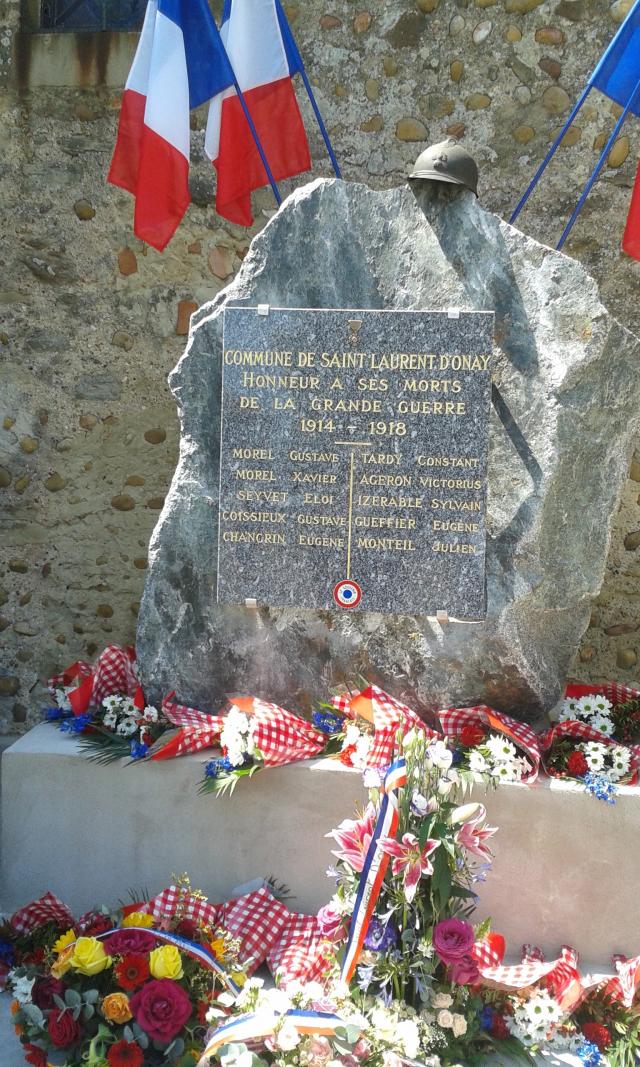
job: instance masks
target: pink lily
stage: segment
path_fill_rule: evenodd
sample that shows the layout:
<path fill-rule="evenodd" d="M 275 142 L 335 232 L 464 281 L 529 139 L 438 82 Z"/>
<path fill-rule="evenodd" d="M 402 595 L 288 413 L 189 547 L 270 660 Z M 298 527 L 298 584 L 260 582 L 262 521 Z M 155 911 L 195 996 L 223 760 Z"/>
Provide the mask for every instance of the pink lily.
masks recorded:
<path fill-rule="evenodd" d="M 413 901 L 422 874 L 433 875 L 433 866 L 428 858 L 440 844 L 439 840 L 428 839 L 421 851 L 418 839 L 413 834 L 405 833 L 401 843 L 389 837 L 380 840 L 379 845 L 382 851 L 393 857 L 392 871 L 395 876 L 404 871 L 404 887 L 405 897 L 408 902 Z"/>
<path fill-rule="evenodd" d="M 470 819 L 462 825 L 455 838 L 456 843 L 472 854 L 485 861 L 491 861 L 492 853 L 486 842 L 497 832 L 497 828 L 487 827 L 482 828 L 478 825 L 486 818 L 486 809 L 480 804 L 480 809 L 474 818 Z"/>
<path fill-rule="evenodd" d="M 376 819 L 376 813 L 373 806 L 369 804 L 361 820 L 343 820 L 338 827 L 325 836 L 332 837 L 340 847 L 340 851 L 334 850 L 332 854 L 352 867 L 354 871 L 359 872 L 363 870 L 365 860 L 369 847 Z"/>

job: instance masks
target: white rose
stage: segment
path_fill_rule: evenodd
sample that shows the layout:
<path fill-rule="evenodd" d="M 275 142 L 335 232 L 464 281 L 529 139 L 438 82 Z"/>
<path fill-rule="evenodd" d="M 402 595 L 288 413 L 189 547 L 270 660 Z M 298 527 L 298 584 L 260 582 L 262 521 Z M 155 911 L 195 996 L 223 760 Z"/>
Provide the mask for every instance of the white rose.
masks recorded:
<path fill-rule="evenodd" d="M 452 1028 L 453 1024 L 453 1016 L 451 1012 L 447 1010 L 441 1010 L 437 1016 L 437 1022 L 439 1026 L 446 1029 L 448 1028 Z"/>
<path fill-rule="evenodd" d="M 448 994 L 440 992 L 436 994 L 432 997 L 432 1004 L 434 1008 L 441 1009 L 449 1008 L 453 1003 L 453 998 Z"/>
<path fill-rule="evenodd" d="M 457 1014 L 453 1014 L 453 1024 L 452 1026 L 454 1037 L 459 1037 L 465 1034 L 467 1030 L 467 1022 L 464 1016 Z"/>

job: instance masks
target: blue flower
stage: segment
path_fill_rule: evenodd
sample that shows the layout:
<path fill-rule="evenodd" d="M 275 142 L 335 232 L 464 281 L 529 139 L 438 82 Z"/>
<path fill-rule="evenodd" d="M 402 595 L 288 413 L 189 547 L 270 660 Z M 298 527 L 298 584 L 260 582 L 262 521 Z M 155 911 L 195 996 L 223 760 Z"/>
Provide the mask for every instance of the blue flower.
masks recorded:
<path fill-rule="evenodd" d="M 597 1046 L 593 1043 L 585 1040 L 576 1050 L 578 1056 L 587 1067 L 596 1067 L 605 1062 Z"/>
<path fill-rule="evenodd" d="M 42 714 L 44 721 L 52 722 L 68 718 L 72 715 L 72 712 L 58 707 L 43 708 Z"/>
<path fill-rule="evenodd" d="M 461 750 L 455 749 L 453 753 L 452 762 L 452 766 L 456 766 L 460 764 L 463 758 L 463 754 Z"/>
<path fill-rule="evenodd" d="M 618 791 L 616 785 L 604 776 L 589 771 L 583 778 L 587 791 L 598 799 L 602 800 L 611 805 L 616 803 L 615 797 Z"/>
<path fill-rule="evenodd" d="M 149 746 L 141 742 L 136 741 L 132 741 L 130 746 L 131 758 L 134 760 L 139 760 L 144 758 L 147 754 L 149 750 Z"/>
<path fill-rule="evenodd" d="M 331 735 L 340 732 L 343 727 L 343 720 L 340 716 L 328 711 L 314 711 L 312 714 L 312 722 L 315 727 L 322 732 Z"/>
<path fill-rule="evenodd" d="M 398 937 L 397 931 L 395 927 L 391 922 L 383 923 L 380 919 L 373 917 L 370 922 L 364 942 L 364 947 L 377 952 L 384 952 L 396 945 Z"/>
<path fill-rule="evenodd" d="M 15 952 L 13 944 L 7 940 L 0 940 L 0 961 L 9 966 L 13 965 L 15 961 Z"/>
<path fill-rule="evenodd" d="M 205 765 L 205 777 L 213 779 L 217 778 L 222 773 L 227 772 L 231 772 L 235 769 L 228 757 L 223 757 L 207 762 Z M 247 761 L 245 758 L 245 764 Z"/>
<path fill-rule="evenodd" d="M 480 1025 L 482 1029 L 488 1031 L 491 1029 L 493 1022 L 493 1017 L 494 1013 L 492 1007 L 489 1005 L 485 1005 L 479 1014 Z"/>
<path fill-rule="evenodd" d="M 85 728 L 92 720 L 92 716 L 89 712 L 81 715 L 73 716 L 60 722 L 59 728 L 62 732 L 66 732 L 72 734 L 79 734 L 83 732 Z"/>

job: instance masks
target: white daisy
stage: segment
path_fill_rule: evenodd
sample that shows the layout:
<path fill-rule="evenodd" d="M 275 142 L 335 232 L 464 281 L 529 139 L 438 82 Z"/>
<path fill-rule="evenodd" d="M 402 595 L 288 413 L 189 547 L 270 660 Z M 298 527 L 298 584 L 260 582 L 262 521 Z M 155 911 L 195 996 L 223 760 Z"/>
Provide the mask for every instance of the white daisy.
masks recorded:
<path fill-rule="evenodd" d="M 599 742 L 588 741 L 578 746 L 585 754 L 586 756 L 591 755 L 599 755 L 604 757 L 607 752 L 607 746 Z"/>
<path fill-rule="evenodd" d="M 107 711 L 103 717 L 103 722 L 106 727 L 111 729 L 116 727 L 118 717 L 116 711 Z"/>
<path fill-rule="evenodd" d="M 592 771 L 601 771 L 604 767 L 604 756 L 598 753 L 591 753 L 585 752 L 585 758 L 589 768 Z"/>
<path fill-rule="evenodd" d="M 143 711 L 142 716 L 146 722 L 154 723 L 158 721 L 158 713 L 157 709 L 153 706 L 146 706 Z"/>
<path fill-rule="evenodd" d="M 488 763 L 482 753 L 475 749 L 470 751 L 469 756 L 469 768 L 472 772 L 482 774 L 488 770 Z"/>
<path fill-rule="evenodd" d="M 608 751 L 613 761 L 620 764 L 625 770 L 629 769 L 631 761 L 631 754 L 624 746 L 614 746 Z"/>
<path fill-rule="evenodd" d="M 578 703 L 577 698 L 568 698 L 564 700 L 558 716 L 558 722 L 574 720 L 578 717 L 577 709 Z"/>
<path fill-rule="evenodd" d="M 506 763 L 499 763 L 494 765 L 491 771 L 491 775 L 497 780 L 504 781 L 516 781 L 516 770 L 514 764 Z"/>
<path fill-rule="evenodd" d="M 116 731 L 119 736 L 128 737 L 136 733 L 137 729 L 137 723 L 135 719 L 129 718 L 125 718 L 120 722 L 116 728 Z"/>
<path fill-rule="evenodd" d="M 576 710 L 579 718 L 585 720 L 590 720 L 595 715 L 603 710 L 598 705 L 602 697 L 597 696 L 583 696 L 578 700 Z"/>
<path fill-rule="evenodd" d="M 496 734 L 491 734 L 485 744 L 491 755 L 495 761 L 506 762 L 510 762 L 514 760 L 517 754 L 515 746 L 504 736 Z"/>
<path fill-rule="evenodd" d="M 614 725 L 611 719 L 602 713 L 598 712 L 590 719 L 589 724 L 592 728 L 603 734 L 604 736 L 611 737 L 614 731 Z"/>

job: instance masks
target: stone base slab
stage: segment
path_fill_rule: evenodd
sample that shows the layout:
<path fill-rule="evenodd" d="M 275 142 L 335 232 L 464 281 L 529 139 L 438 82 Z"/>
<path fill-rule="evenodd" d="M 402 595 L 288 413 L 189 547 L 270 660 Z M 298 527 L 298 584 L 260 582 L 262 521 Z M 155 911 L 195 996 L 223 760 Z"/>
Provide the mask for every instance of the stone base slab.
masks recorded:
<path fill-rule="evenodd" d="M 291 887 L 293 910 L 314 911 L 330 898 L 333 883 L 324 874 L 331 861 L 331 841 L 324 835 L 367 800 L 358 774 L 333 761 L 309 761 L 262 772 L 252 780 L 240 782 L 233 796 L 220 799 L 196 794 L 205 756 L 187 756 L 172 761 L 131 766 L 123 762 L 103 767 L 80 755 L 78 744 L 44 723 L 16 741 L 2 756 L 2 905 L 8 912 L 50 889 L 76 911 L 126 898 L 129 887 L 154 893 L 167 885 L 174 873 L 188 872 L 194 884 L 215 900 L 227 898 L 235 886 L 257 876 L 272 876 Z M 551 957 L 564 942 L 578 949 L 584 969 L 608 967 L 612 952 L 640 955 L 640 849 L 640 788 L 622 787 L 615 807 L 595 799 L 571 783 L 543 779 L 534 786 L 503 785 L 486 795 L 476 794 L 487 805 L 490 825 L 497 825 L 494 868 L 479 888 L 481 916 L 492 915 L 494 927 L 505 935 L 510 956 L 516 957 L 523 942 L 537 944 Z"/>

